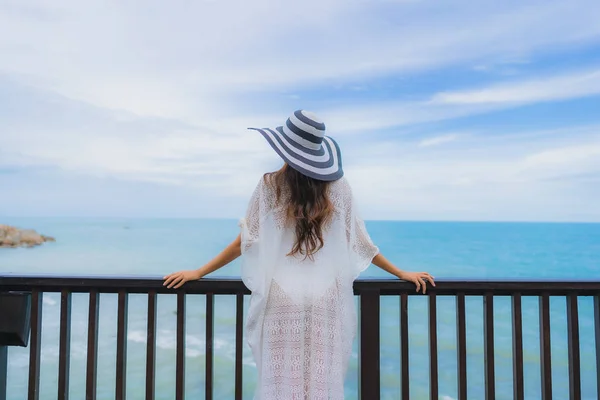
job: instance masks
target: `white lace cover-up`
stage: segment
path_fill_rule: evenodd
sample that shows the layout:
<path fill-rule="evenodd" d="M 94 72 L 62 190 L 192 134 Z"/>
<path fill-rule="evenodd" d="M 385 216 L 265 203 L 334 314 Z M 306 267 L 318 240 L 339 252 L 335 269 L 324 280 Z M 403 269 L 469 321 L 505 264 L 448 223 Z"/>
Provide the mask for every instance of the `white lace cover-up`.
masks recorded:
<path fill-rule="evenodd" d="M 258 371 L 258 379 L 255 400 L 344 400 L 344 381 L 357 325 L 357 317 L 354 305 L 352 283 L 361 272 L 369 266 L 378 249 L 370 239 L 363 222 L 357 214 L 350 186 L 344 177 L 330 184 L 328 194 L 335 208 L 333 217 L 323 231 L 324 247 L 316 253 L 313 260 L 288 256 L 295 238 L 294 228 L 286 222 L 286 190 L 282 191 L 281 201 L 277 204 L 275 189 L 262 178 L 253 194 L 245 218 L 241 220 L 242 236 L 242 279 L 252 293 L 246 325 L 246 336 L 254 357 Z"/>

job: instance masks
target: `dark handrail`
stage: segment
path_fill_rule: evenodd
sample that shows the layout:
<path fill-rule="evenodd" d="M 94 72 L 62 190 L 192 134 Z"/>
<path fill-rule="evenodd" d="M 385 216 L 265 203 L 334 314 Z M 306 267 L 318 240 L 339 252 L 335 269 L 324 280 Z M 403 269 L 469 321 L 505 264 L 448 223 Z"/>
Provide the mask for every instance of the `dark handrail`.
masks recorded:
<path fill-rule="evenodd" d="M 131 293 L 146 293 L 150 290 L 154 290 L 158 293 L 173 293 L 175 290 L 164 287 L 162 277 L 156 276 L 108 276 L 97 275 L 73 276 L 30 275 L 5 274 L 0 276 L 0 291 L 25 290 L 35 287 L 45 292 L 59 292 L 66 290 L 77 293 L 86 293 L 93 289 L 97 289 L 103 293 L 117 293 L 122 290 Z M 538 280 L 513 280 L 447 279 L 436 280 L 436 288 L 429 287 L 427 292 L 439 295 L 454 295 L 461 293 L 468 295 L 485 295 L 491 292 L 494 295 L 511 295 L 517 292 L 525 296 L 538 296 L 544 294 L 567 296 L 573 294 L 581 296 L 600 295 L 600 278 L 597 280 L 581 280 L 561 281 L 556 279 Z M 238 294 L 251 294 L 239 278 L 221 277 L 212 277 L 186 283 L 185 292 L 192 294 Z M 356 294 L 371 289 L 378 289 L 381 295 L 399 295 L 403 293 L 411 294 L 415 293 L 415 286 L 411 283 L 395 279 L 368 278 L 355 280 L 354 289 Z"/>

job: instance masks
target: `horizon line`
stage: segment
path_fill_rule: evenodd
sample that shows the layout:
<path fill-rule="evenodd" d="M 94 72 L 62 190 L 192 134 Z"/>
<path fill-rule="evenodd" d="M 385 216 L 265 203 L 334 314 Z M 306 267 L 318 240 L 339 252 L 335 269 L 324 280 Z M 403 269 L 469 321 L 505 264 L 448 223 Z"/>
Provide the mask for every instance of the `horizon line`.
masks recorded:
<path fill-rule="evenodd" d="M 241 218 L 227 217 L 204 217 L 160 216 L 93 216 L 89 215 L 83 216 L 69 216 L 65 215 L 49 216 L 16 216 L 0 215 L 0 225 L 3 224 L 2 219 L 82 219 L 113 220 L 117 219 L 144 220 L 199 220 L 222 221 L 237 221 Z M 600 224 L 600 220 L 583 221 L 579 220 L 513 220 L 509 219 L 505 220 L 486 220 L 442 219 L 384 219 L 376 218 L 374 219 L 363 219 L 367 222 L 387 222 L 410 223 L 500 223 L 545 224 Z"/>

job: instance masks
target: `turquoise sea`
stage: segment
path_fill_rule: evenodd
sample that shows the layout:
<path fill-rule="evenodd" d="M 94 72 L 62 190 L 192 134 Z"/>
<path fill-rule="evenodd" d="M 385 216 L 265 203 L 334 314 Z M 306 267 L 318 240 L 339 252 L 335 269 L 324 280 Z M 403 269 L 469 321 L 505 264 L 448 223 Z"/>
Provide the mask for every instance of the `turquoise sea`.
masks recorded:
<path fill-rule="evenodd" d="M 428 270 L 437 278 L 501 279 L 507 278 L 600 279 L 600 224 L 412 222 L 391 222 L 374 221 L 366 223 L 372 237 L 386 256 L 404 270 Z M 1 249 L 0 254 L 0 273 L 79 275 L 93 274 L 162 276 L 174 270 L 197 268 L 221 250 L 238 232 L 236 220 L 164 219 L 63 219 L 3 218 L 1 222 L 32 229 L 56 237 L 57 242 L 32 249 Z M 218 297 L 216 301 L 215 399 L 233 399 L 235 298 Z M 409 301 L 409 327 L 411 399 L 428 399 L 427 301 L 425 296 L 410 296 Z M 204 302 L 203 296 L 187 296 L 186 394 L 188 399 L 202 399 L 204 384 Z M 175 376 L 175 296 L 160 294 L 157 348 L 157 399 L 173 399 Z M 400 391 L 399 326 L 399 299 L 392 297 L 382 298 L 382 399 L 398 399 Z M 146 301 L 144 295 L 131 295 L 128 328 L 127 399 L 144 399 Z M 440 399 L 449 400 L 457 397 L 456 372 L 455 299 L 438 298 L 438 319 Z M 56 399 L 57 385 L 59 294 L 45 294 L 43 304 L 41 399 Z M 101 295 L 98 400 L 114 399 L 114 361 L 116 349 L 116 295 Z M 498 399 L 512 399 L 510 298 L 495 299 L 496 386 Z M 481 297 L 467 298 L 468 374 L 470 399 L 483 399 L 483 310 Z M 553 390 L 555 399 L 568 399 L 567 327 L 565 298 L 551 298 Z M 87 294 L 76 294 L 73 301 L 70 392 L 72 400 L 84 399 L 84 387 L 87 323 Z M 540 379 L 537 298 L 524 298 L 524 346 L 526 399 L 540 399 Z M 581 298 L 579 302 L 582 394 L 584 399 L 597 399 L 594 351 L 592 298 Z M 10 348 L 9 353 L 8 396 L 10 400 L 26 399 L 28 349 Z M 244 398 L 252 399 L 255 373 L 250 352 L 245 347 Z M 357 360 L 355 352 L 347 380 L 347 399 L 357 399 Z M 239 261 L 213 274 L 217 276 L 239 276 Z M 386 277 L 384 272 L 371 265 L 362 277 Z"/>

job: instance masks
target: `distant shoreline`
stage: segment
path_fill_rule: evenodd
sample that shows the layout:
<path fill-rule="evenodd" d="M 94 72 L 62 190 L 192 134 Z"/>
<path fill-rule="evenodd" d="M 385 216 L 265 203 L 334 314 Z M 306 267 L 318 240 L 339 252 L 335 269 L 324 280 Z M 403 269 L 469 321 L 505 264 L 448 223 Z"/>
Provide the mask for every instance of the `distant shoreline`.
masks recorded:
<path fill-rule="evenodd" d="M 41 234 L 32 229 L 23 229 L 13 226 L 0 224 L 0 248 L 18 248 L 22 247 L 29 248 L 41 245 L 47 242 L 55 242 L 55 238 Z"/>

